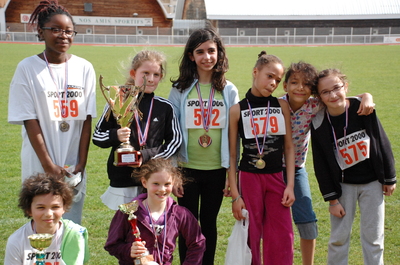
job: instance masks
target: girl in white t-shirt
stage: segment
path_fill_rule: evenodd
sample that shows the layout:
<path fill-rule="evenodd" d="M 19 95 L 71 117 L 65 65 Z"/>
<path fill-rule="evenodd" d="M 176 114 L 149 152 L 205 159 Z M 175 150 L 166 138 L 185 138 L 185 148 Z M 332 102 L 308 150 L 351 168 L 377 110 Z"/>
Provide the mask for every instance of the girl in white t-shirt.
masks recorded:
<path fill-rule="evenodd" d="M 19 196 L 19 206 L 23 211 L 25 216 L 32 219 L 16 231 L 8 238 L 5 255 L 4 264 L 11 265 L 31 265 L 36 264 L 36 251 L 31 245 L 28 237 L 34 234 L 48 234 L 53 235 L 51 243 L 44 251 L 46 253 L 44 259 L 45 264 L 58 265 L 81 265 L 87 262 L 89 258 L 88 243 L 88 234 L 86 228 L 66 219 L 62 219 L 63 214 L 68 211 L 72 203 L 73 197 L 73 192 L 71 186 L 64 181 L 62 176 L 57 176 L 45 174 L 37 174 L 26 179 L 23 183 Z"/>
<path fill-rule="evenodd" d="M 75 196 L 72 208 L 67 217 L 77 223 L 81 223 L 82 210 L 86 185 L 86 177 L 85 170 L 91 133 L 91 119 L 96 116 L 95 75 L 93 67 L 88 61 L 67 53 L 76 34 L 74 22 L 69 12 L 55 1 L 41 1 L 30 17 L 30 24 L 38 29 L 38 39 L 45 42 L 45 49 L 42 53 L 26 58 L 19 63 L 10 86 L 8 118 L 9 123 L 23 125 L 22 130 L 23 141 L 21 154 L 22 168 L 22 180 L 35 173 L 43 172 L 60 176 L 75 177 Z"/>

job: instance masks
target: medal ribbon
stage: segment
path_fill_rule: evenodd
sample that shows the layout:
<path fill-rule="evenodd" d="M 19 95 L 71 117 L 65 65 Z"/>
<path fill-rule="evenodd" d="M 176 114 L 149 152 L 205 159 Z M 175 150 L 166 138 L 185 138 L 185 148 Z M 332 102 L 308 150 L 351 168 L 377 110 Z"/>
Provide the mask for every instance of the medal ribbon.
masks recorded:
<path fill-rule="evenodd" d="M 207 113 L 205 113 L 204 109 L 204 105 L 199 84 L 199 82 L 196 83 L 196 88 L 198 95 L 198 96 L 200 103 L 201 115 L 203 127 L 206 132 L 208 132 L 210 125 L 209 127 L 210 124 L 213 106 L 212 106 L 214 99 L 215 89 L 212 87 L 211 86 L 209 97 L 207 111 Z"/>
<path fill-rule="evenodd" d="M 153 219 L 151 215 L 151 213 L 148 206 L 148 203 L 145 204 L 149 217 L 150 225 L 152 228 L 153 233 L 155 237 L 155 242 L 158 254 L 159 264 L 162 265 L 163 263 L 163 259 L 165 248 L 167 224 L 166 220 L 167 220 L 166 214 L 166 210 L 164 208 L 164 214 L 163 212 L 164 218 L 164 235 L 162 248 L 162 252 L 161 254 L 159 249 L 158 242 L 158 237 L 153 223 Z"/>
<path fill-rule="evenodd" d="M 137 110 L 135 110 L 135 119 L 137 127 L 138 139 L 140 147 L 145 146 L 146 144 L 149 128 L 151 121 L 152 110 L 153 108 L 154 96 L 151 101 L 151 102 L 147 119 L 146 123 L 145 130 L 142 132 L 139 120 L 140 120 L 139 115 Z"/>
<path fill-rule="evenodd" d="M 59 89 L 53 74 L 48 61 L 45 51 L 43 51 L 43 55 L 48 69 L 52 79 L 55 85 L 57 92 L 58 101 L 61 112 L 61 114 L 62 118 L 66 118 L 67 116 L 65 113 L 65 108 L 62 107 L 62 104 L 59 93 Z M 66 105 L 67 95 L 67 87 L 68 73 L 67 68 L 68 70 L 68 63 L 66 58 L 65 61 L 65 71 L 64 90 L 64 101 Z"/>
<path fill-rule="evenodd" d="M 328 112 L 328 110 L 326 110 L 327 118 L 331 126 L 333 136 L 334 140 L 335 147 L 336 149 L 337 156 L 340 157 L 339 149 L 337 143 L 337 139 L 335 131 L 333 126 L 331 122 L 330 116 Z M 346 103 L 345 114 L 345 125 L 343 129 L 344 133 L 344 138 L 345 138 L 347 134 L 348 120 L 348 107 Z M 344 179 L 344 173 L 342 169 L 342 183 Z M 344 141 L 345 148 L 346 150 L 346 141 Z"/>
<path fill-rule="evenodd" d="M 258 140 L 258 136 L 256 134 L 255 137 L 255 138 L 259 155 L 261 156 L 263 154 L 264 146 L 265 143 L 268 130 L 269 122 L 270 103 L 269 99 L 268 101 L 266 119 L 267 119 L 264 123 L 264 127 L 266 127 L 265 133 L 264 132 L 262 147 L 260 145 Z M 250 112 L 250 118 L 251 120 L 254 133 L 257 134 L 253 115 L 252 114 L 252 108 L 247 98 L 248 107 Z M 265 125 L 266 122 L 266 126 Z"/>

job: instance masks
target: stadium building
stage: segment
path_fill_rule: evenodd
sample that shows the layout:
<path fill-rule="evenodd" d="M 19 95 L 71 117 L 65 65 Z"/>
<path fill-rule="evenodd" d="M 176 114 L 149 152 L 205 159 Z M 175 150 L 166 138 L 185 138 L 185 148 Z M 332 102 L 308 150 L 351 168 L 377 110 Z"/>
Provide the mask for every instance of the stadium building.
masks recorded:
<path fill-rule="evenodd" d="M 73 16 L 78 33 L 75 42 L 116 43 L 152 43 L 169 44 L 184 43 L 188 35 L 194 28 L 203 27 L 207 18 L 217 27 L 226 44 L 257 44 L 346 43 L 396 42 L 400 35 L 400 2 L 396 0 L 339 0 L 328 2 L 312 0 L 295 1 L 241 0 L 113 0 L 106 1 L 79 0 L 58 0 L 60 4 L 66 7 Z M 32 37 L 18 33 L 32 33 L 27 24 L 30 15 L 40 0 L 0 0 L 0 32 L 5 33 L 6 26 L 10 26 L 13 38 L 17 41 L 22 38 L 26 41 L 32 41 Z"/>

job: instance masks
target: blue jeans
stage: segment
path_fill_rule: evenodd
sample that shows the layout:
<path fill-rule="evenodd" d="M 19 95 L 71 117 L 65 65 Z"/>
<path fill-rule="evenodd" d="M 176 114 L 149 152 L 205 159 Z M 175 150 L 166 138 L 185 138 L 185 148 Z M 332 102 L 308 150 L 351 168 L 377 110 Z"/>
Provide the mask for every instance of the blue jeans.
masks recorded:
<path fill-rule="evenodd" d="M 305 168 L 301 168 L 295 167 L 295 183 L 294 187 L 295 201 L 292 207 L 292 213 L 293 219 L 299 231 L 301 238 L 306 239 L 314 239 L 317 237 L 318 233 L 316 224 L 317 220 L 315 213 L 313 210 L 311 193 L 308 178 L 308 174 Z M 286 182 L 286 172 L 284 169 L 284 176 Z"/>

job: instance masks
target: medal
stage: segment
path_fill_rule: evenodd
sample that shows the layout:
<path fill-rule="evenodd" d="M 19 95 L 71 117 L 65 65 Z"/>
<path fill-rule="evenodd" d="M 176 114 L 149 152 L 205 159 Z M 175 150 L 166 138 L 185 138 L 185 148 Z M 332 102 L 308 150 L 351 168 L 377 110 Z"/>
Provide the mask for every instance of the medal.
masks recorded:
<path fill-rule="evenodd" d="M 256 161 L 255 165 L 257 169 L 261 169 L 265 168 L 266 164 L 266 162 L 261 158 L 264 156 L 259 154 L 257 155 L 259 159 Z"/>
<path fill-rule="evenodd" d="M 212 141 L 211 137 L 205 133 L 199 137 L 198 141 L 199 145 L 203 147 L 204 148 L 205 148 L 211 145 Z"/>
<path fill-rule="evenodd" d="M 61 117 L 64 118 L 68 117 L 68 113 L 66 113 L 66 106 L 64 106 L 68 103 L 67 99 L 67 95 L 68 85 L 67 86 L 68 78 L 68 62 L 66 58 L 65 61 L 65 69 L 64 88 L 63 86 L 64 91 L 60 91 L 60 90 L 54 77 L 50 66 L 46 55 L 45 51 L 42 52 L 43 56 L 45 60 L 47 67 L 51 77 L 56 88 L 58 100 L 59 108 L 61 111 Z M 60 131 L 65 132 L 69 130 L 69 124 L 64 121 L 60 124 Z M 62 100 L 59 94 L 63 95 L 64 99 Z"/>
<path fill-rule="evenodd" d="M 251 124 L 252 122 L 253 131 L 257 147 L 258 153 L 257 155 L 258 159 L 255 163 L 254 166 L 258 169 L 264 169 L 266 166 L 266 162 L 262 159 L 264 155 L 263 154 L 264 147 L 267 134 L 268 134 L 269 117 L 270 105 L 270 101 L 268 101 L 266 118 L 265 121 L 264 127 L 266 128 L 264 133 L 263 131 L 263 139 L 262 146 L 260 146 L 260 144 L 258 140 L 258 131 L 257 131 L 253 115 L 251 106 L 248 100 L 247 101 L 248 105 L 250 114 Z"/>
<path fill-rule="evenodd" d="M 70 126 L 66 121 L 62 121 L 59 126 L 60 130 L 60 131 L 65 132 L 67 132 L 69 130 Z"/>
<path fill-rule="evenodd" d="M 151 104 L 150 105 L 148 114 L 147 119 L 144 130 L 142 132 L 141 121 L 140 123 L 141 119 L 139 113 L 140 110 L 136 109 L 135 112 L 135 118 L 137 130 L 138 138 L 140 149 L 141 150 L 146 149 L 146 143 L 150 125 L 151 121 L 152 112 L 154 100 L 154 96 L 151 100 Z"/>
<path fill-rule="evenodd" d="M 201 147 L 206 148 L 211 145 L 212 141 L 211 137 L 207 134 L 209 130 L 212 112 L 213 107 L 213 103 L 215 91 L 213 87 L 211 85 L 211 88 L 208 103 L 207 110 L 205 111 L 200 89 L 199 83 L 197 81 L 196 85 L 196 89 L 198 94 L 200 104 L 202 125 L 205 131 L 205 133 L 199 137 L 198 142 Z"/>
<path fill-rule="evenodd" d="M 266 164 L 264 160 L 261 158 L 259 158 L 256 162 L 256 167 L 257 169 L 261 169 L 265 168 Z"/>

